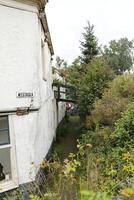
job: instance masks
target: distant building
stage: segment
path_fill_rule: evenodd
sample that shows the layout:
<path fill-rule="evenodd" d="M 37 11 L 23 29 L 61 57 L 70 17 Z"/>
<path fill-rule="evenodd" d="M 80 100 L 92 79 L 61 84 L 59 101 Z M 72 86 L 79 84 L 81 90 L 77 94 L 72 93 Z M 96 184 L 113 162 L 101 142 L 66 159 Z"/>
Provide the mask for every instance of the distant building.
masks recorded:
<path fill-rule="evenodd" d="M 0 95 L 0 173 L 0 193 L 17 187 L 21 184 L 27 183 L 34 179 L 40 163 L 46 156 L 54 138 L 58 122 L 64 117 L 65 109 L 64 105 L 61 110 L 61 104 L 58 110 L 52 86 L 53 79 L 52 74 L 51 58 L 54 53 L 46 17 L 44 10 L 47 0 L 0 0 Z M 60 119 L 56 118 L 60 115 Z"/>

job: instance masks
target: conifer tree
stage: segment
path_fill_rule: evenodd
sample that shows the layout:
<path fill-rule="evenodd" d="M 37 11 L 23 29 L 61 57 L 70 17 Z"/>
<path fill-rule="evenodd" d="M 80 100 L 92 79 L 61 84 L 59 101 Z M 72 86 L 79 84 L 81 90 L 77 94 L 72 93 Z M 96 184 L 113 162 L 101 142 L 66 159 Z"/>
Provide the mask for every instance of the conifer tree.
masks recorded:
<path fill-rule="evenodd" d="M 94 26 L 90 24 L 89 20 L 87 23 L 87 26 L 83 29 L 85 29 L 85 32 L 83 32 L 83 41 L 80 42 L 81 46 L 80 47 L 82 56 L 81 54 L 81 63 L 83 64 L 87 64 L 97 55 L 98 55 L 99 52 L 98 41 L 95 35 L 94 34 Z"/>

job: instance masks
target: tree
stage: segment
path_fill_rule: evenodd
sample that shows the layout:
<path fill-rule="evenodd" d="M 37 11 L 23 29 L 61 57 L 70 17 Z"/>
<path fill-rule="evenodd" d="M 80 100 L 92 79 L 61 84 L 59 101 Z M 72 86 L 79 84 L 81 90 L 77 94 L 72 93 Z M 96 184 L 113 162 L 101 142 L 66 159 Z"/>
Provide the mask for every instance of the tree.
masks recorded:
<path fill-rule="evenodd" d="M 78 86 L 82 76 L 83 76 L 84 72 L 86 73 L 85 70 L 86 72 L 86 67 L 83 67 L 83 66 L 80 61 L 80 56 L 78 56 L 74 61 L 68 68 L 64 68 L 65 72 L 65 78 L 67 83 L 73 85 L 77 87 Z"/>
<path fill-rule="evenodd" d="M 97 55 L 98 55 L 99 52 L 98 41 L 95 35 L 94 34 L 94 26 L 90 24 L 89 20 L 87 24 L 88 25 L 84 28 L 85 30 L 85 32 L 83 34 L 83 41 L 79 42 L 81 43 L 81 46 L 80 47 L 82 56 L 81 57 L 81 63 L 83 64 L 87 64 Z"/>
<path fill-rule="evenodd" d="M 92 60 L 89 64 L 85 65 L 80 64 L 79 59 L 78 57 L 75 61 L 74 61 L 72 65 L 65 69 L 65 72 L 66 82 L 72 85 L 76 88 L 76 97 L 79 109 L 80 118 L 85 119 L 87 115 L 89 115 L 93 107 L 95 100 L 102 97 L 102 94 L 105 88 L 108 87 L 109 83 L 114 77 L 114 73 L 112 69 L 106 62 L 102 57 L 97 57 Z"/>
<path fill-rule="evenodd" d="M 134 57 L 133 54 L 134 45 L 133 47 L 133 41 L 134 40 L 130 41 L 126 38 L 122 38 L 116 41 L 117 40 L 114 40 L 110 41 L 109 46 L 105 46 L 103 52 L 103 56 L 110 66 L 112 67 L 116 74 L 121 74 L 127 70 L 130 70 L 132 68 L 133 64 Z"/>
<path fill-rule="evenodd" d="M 108 66 L 104 59 L 100 58 L 94 58 L 87 66 L 87 71 L 85 75 L 81 77 L 78 87 L 77 86 L 78 92 L 78 103 L 80 111 L 80 115 L 83 119 L 88 115 L 89 115 L 93 107 L 95 100 L 102 97 L 102 94 L 105 88 L 108 87 L 109 83 L 114 77 L 114 73 L 112 69 Z"/>

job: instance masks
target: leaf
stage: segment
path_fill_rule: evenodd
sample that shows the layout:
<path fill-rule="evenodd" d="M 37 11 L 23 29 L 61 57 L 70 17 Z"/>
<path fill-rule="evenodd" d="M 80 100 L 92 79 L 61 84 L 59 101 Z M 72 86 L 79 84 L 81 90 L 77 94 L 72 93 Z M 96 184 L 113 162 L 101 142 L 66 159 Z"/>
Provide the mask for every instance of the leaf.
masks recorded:
<path fill-rule="evenodd" d="M 121 193 L 122 195 L 126 197 L 130 197 L 134 196 L 134 189 L 132 188 L 126 188 L 122 190 Z"/>

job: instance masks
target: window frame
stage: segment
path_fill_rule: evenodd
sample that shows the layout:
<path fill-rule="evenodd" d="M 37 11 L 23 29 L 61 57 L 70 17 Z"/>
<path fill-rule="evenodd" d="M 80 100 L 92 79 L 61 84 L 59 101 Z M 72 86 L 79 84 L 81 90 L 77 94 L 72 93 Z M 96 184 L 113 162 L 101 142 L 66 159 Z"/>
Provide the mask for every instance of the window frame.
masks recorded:
<path fill-rule="evenodd" d="M 0 182 L 0 193 L 6 192 L 7 191 L 18 187 L 19 185 L 18 179 L 17 164 L 16 158 L 15 143 L 14 130 L 12 117 L 8 115 L 1 115 L 0 117 L 8 116 L 7 117 L 8 122 L 9 138 L 10 144 L 0 145 L 0 151 L 1 149 L 5 149 L 9 148 L 10 150 L 10 154 L 11 170 L 11 176 L 12 176 L 11 180 L 8 180 L 4 182 Z"/>

